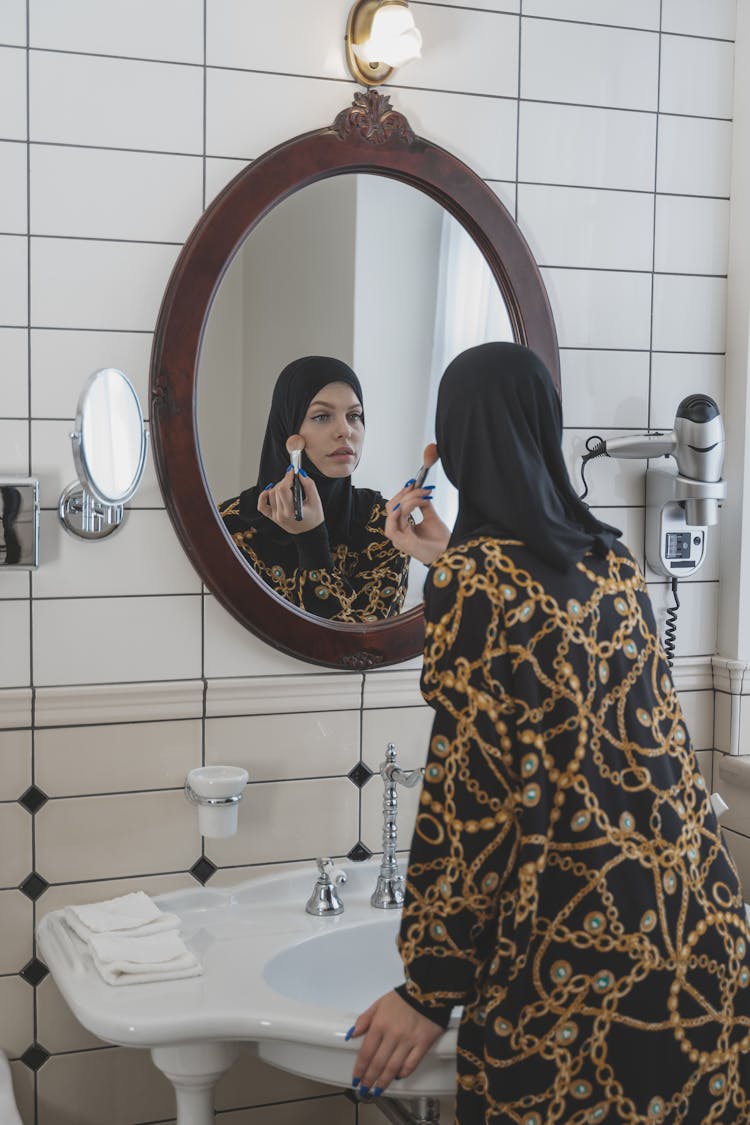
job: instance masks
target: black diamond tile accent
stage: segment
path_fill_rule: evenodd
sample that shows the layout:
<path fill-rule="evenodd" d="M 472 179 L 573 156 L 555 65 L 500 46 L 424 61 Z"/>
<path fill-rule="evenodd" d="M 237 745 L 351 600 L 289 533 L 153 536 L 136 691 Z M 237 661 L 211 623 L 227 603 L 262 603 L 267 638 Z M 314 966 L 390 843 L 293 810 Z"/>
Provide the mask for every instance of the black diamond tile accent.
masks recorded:
<path fill-rule="evenodd" d="M 205 885 L 215 873 L 218 867 L 210 861 L 207 857 L 203 856 L 190 868 L 190 872 L 196 880 Z"/>
<path fill-rule="evenodd" d="M 347 858 L 355 862 L 361 862 L 371 857 L 373 853 L 360 841 L 347 853 Z"/>
<path fill-rule="evenodd" d="M 31 785 L 18 800 L 18 803 L 22 805 L 29 813 L 33 814 L 37 812 L 49 799 L 45 793 L 36 786 Z"/>
<path fill-rule="evenodd" d="M 34 1071 L 38 1071 L 50 1057 L 50 1053 L 42 1046 L 38 1043 L 33 1043 L 21 1056 L 21 1061 L 30 1069 Z"/>
<path fill-rule="evenodd" d="M 47 890 L 49 886 L 48 882 L 35 872 L 33 872 L 19 885 L 19 890 L 27 896 L 30 900 L 35 901 Z"/>
<path fill-rule="evenodd" d="M 350 770 L 347 776 L 359 789 L 363 788 L 373 775 L 373 771 L 368 766 L 360 762 Z"/>
<path fill-rule="evenodd" d="M 49 971 L 47 967 L 42 961 L 35 957 L 27 963 L 20 972 L 20 976 L 30 984 L 35 987 L 48 975 Z"/>

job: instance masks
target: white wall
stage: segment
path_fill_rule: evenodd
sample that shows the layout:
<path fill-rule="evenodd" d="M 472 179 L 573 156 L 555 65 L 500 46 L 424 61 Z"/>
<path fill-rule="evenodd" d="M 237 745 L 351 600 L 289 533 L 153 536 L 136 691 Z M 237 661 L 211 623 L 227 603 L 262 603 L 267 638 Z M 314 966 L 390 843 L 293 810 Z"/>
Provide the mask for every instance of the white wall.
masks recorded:
<path fill-rule="evenodd" d="M 169 1090 L 141 1053 L 103 1046 L 75 1024 L 47 976 L 34 988 L 20 973 L 34 956 L 33 925 L 44 912 L 70 902 L 110 897 L 138 885 L 151 892 L 195 884 L 189 870 L 202 852 L 193 813 L 180 792 L 186 770 L 203 759 L 246 762 L 253 778 L 238 837 L 207 850 L 221 883 L 249 876 L 258 864 L 346 854 L 359 839 L 378 849 L 378 784 L 359 790 L 346 776 L 360 757 L 374 768 L 394 735 L 407 768 L 423 757 L 430 714 L 419 702 L 414 668 L 361 675 L 326 673 L 277 653 L 246 633 L 205 593 L 175 541 L 151 467 L 121 534 L 95 546 L 65 538 L 54 515 L 59 493 L 74 473 L 67 436 L 82 380 L 98 366 L 128 370 L 146 403 L 148 355 L 160 298 L 181 244 L 210 198 L 248 161 L 289 136 L 330 123 L 354 92 L 342 62 L 347 0 L 278 0 L 263 6 L 262 35 L 254 21 L 259 6 L 238 0 L 27 0 L 5 0 L 0 8 L 0 470 L 39 476 L 43 504 L 41 566 L 33 576 L 0 573 L 0 1044 L 10 1055 L 25 1125 L 144 1125 L 174 1114 Z M 454 2 L 414 4 L 425 42 L 424 59 L 404 70 L 391 96 L 417 131 L 453 151 L 489 180 L 522 224 L 548 286 L 560 336 L 567 446 L 573 456 L 588 436 L 670 424 L 678 401 L 692 390 L 707 390 L 723 404 L 735 0 L 522 0 L 488 0 Z M 718 551 L 683 590 L 677 675 L 697 748 L 729 749 L 730 694 L 714 739 L 711 655 L 717 646 Z M 249 1060 L 222 1083 L 219 1122 L 285 1125 L 310 1119 L 354 1125 L 354 1107 L 342 1095 L 287 1078 Z M 643 558 L 643 466 L 610 462 L 589 466 L 594 500 Z M 750 827 L 739 808 L 731 833 L 738 857 L 750 873 Z M 17 800 L 33 781 L 49 799 L 33 816 Z M 34 903 L 19 887 L 34 869 L 50 885 Z M 26 1051 L 35 1040 L 52 1056 L 42 1066 Z M 653 598 L 663 612 L 665 586 L 652 581 Z"/>

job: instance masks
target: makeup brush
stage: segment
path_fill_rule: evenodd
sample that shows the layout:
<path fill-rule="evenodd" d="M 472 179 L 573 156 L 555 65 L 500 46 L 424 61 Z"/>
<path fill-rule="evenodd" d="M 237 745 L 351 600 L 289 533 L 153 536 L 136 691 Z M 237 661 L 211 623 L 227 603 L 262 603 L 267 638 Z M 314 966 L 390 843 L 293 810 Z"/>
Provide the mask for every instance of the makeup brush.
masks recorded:
<path fill-rule="evenodd" d="M 302 453 L 306 443 L 300 434 L 293 434 L 286 440 L 286 449 L 290 456 L 293 473 L 292 489 L 295 520 L 301 521 L 303 517 L 303 493 L 299 475 Z"/>
<path fill-rule="evenodd" d="M 436 443 L 429 443 L 424 449 L 422 465 L 416 475 L 413 488 L 421 488 L 431 467 L 438 461 L 438 453 Z"/>

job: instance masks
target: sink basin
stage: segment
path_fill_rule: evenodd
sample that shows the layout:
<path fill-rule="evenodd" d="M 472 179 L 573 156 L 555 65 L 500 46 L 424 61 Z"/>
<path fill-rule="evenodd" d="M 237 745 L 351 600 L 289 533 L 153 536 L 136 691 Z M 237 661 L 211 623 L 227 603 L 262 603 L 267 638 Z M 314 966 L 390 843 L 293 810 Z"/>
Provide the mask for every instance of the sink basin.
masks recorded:
<path fill-rule="evenodd" d="M 113 988 L 100 978 L 85 947 L 64 924 L 62 910 L 44 916 L 37 929 L 40 953 L 71 1010 L 82 1025 L 107 1043 L 151 1049 L 154 1062 L 174 1083 L 177 1101 L 177 1125 L 208 1125 L 214 1121 L 212 1085 L 235 1059 L 240 1042 L 254 1044 L 259 1056 L 275 1066 L 312 1079 L 348 1089 L 359 1043 L 344 1038 L 359 1013 L 404 978 L 394 942 L 399 923 L 398 911 L 375 910 L 369 902 L 380 864 L 376 860 L 343 864 L 348 881 L 341 891 L 345 909 L 340 916 L 317 918 L 303 910 L 317 875 L 311 863 L 224 888 L 197 887 L 156 897 L 159 907 L 180 917 L 182 939 L 203 965 L 201 977 Z M 455 1088 L 456 1019 L 410 1077 L 395 1083 L 389 1092 L 397 1097 L 450 1096 Z"/>
<path fill-rule="evenodd" d="M 357 927 L 355 942 L 351 929 L 331 931 L 285 949 L 273 957 L 264 967 L 263 975 L 268 984 L 281 995 L 305 1004 L 316 1005 L 338 1011 L 362 1011 L 381 995 L 403 981 L 403 970 L 394 943 L 400 919 L 389 912 L 383 919 L 363 923 Z"/>

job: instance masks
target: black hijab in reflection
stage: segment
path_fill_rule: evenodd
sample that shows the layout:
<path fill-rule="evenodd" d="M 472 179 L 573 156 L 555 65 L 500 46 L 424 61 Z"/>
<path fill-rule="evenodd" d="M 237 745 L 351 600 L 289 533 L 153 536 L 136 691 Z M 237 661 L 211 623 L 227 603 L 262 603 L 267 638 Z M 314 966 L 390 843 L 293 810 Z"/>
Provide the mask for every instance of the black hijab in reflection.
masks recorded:
<path fill-rule="evenodd" d="M 293 434 L 298 433 L 310 404 L 324 386 L 341 381 L 351 387 L 363 406 L 362 388 L 356 374 L 344 363 L 338 359 L 320 356 L 308 356 L 295 360 L 283 369 L 275 385 L 261 454 L 257 487 L 242 496 L 249 500 L 241 505 L 241 514 L 248 517 L 252 514 L 246 510 L 253 502 L 248 496 L 252 492 L 256 510 L 258 494 L 270 483 L 276 484 L 284 477 L 290 462 L 290 456 L 286 449 L 286 441 Z M 331 478 L 321 473 L 303 452 L 302 466 L 315 483 L 321 498 L 331 546 L 348 541 L 353 502 L 351 477 Z M 280 537 L 288 538 L 288 534 L 277 528 Z"/>
<path fill-rule="evenodd" d="M 445 371 L 438 392 L 436 439 L 444 472 L 459 491 L 459 512 L 451 537 L 451 546 L 477 535 L 517 539 L 525 543 L 536 556 L 564 573 L 590 550 L 604 555 L 621 532 L 595 518 L 573 491 L 562 454 L 562 410 L 552 379 L 542 361 L 529 349 L 513 343 L 496 342 L 472 347 L 455 358 Z"/>

